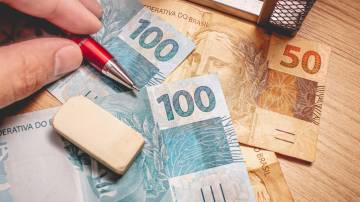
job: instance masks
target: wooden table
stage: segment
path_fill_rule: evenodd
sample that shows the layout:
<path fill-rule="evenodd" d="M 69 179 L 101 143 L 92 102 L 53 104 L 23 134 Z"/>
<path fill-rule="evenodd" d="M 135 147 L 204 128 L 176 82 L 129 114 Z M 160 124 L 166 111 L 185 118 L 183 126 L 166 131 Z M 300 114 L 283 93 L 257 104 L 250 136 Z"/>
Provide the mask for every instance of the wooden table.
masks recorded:
<path fill-rule="evenodd" d="M 344 0 L 338 1 L 318 0 L 306 20 L 299 34 L 306 38 L 322 42 L 333 48 L 328 72 L 327 87 L 323 109 L 319 139 L 317 147 L 318 151 L 316 161 L 311 165 L 309 165 L 279 156 L 283 171 L 291 191 L 296 201 L 360 201 L 360 0 Z M 43 90 L 30 98 L 5 110 L 0 116 L 39 110 L 60 105 L 58 101 L 47 92 Z"/>

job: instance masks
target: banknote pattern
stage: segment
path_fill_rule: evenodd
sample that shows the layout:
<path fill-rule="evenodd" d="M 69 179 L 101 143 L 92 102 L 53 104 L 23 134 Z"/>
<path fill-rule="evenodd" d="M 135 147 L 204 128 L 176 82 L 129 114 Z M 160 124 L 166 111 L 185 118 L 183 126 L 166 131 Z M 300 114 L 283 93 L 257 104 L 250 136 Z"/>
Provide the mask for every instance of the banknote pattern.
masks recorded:
<path fill-rule="evenodd" d="M 215 73 L 219 76 L 236 132 L 241 143 L 274 151 L 283 154 L 308 161 L 315 161 L 316 144 L 321 114 L 321 110 L 325 92 L 325 81 L 330 50 L 327 46 L 297 37 L 290 39 L 269 35 L 260 28 L 240 20 L 231 18 L 223 14 L 190 3 L 186 1 L 152 0 L 141 0 L 144 4 L 153 12 L 180 30 L 196 43 L 196 48 L 183 64 L 172 73 L 166 81 L 173 81 Z"/>
<path fill-rule="evenodd" d="M 243 118 L 237 126 L 239 141 L 246 144 L 263 148 L 311 162 L 315 160 L 317 137 L 319 132 L 319 128 L 321 113 L 325 92 L 325 82 L 330 51 L 328 47 L 315 42 L 310 41 L 297 37 L 290 39 L 281 39 L 276 36 L 272 36 L 268 53 L 268 58 L 269 64 L 267 68 L 262 70 L 258 85 L 250 87 L 253 93 L 239 99 L 245 100 L 248 104 L 247 110 L 235 112 L 239 115 L 242 115 Z M 256 79 L 249 77 L 242 77 L 241 79 L 247 81 L 256 81 Z M 246 87 L 240 91 L 248 91 Z"/>
<path fill-rule="evenodd" d="M 171 26 L 142 6 L 138 1 L 126 0 L 102 0 L 103 10 L 103 16 L 102 18 L 103 28 L 97 33 L 93 37 L 109 51 L 117 60 L 119 64 L 123 66 L 125 70 L 138 87 L 150 86 L 162 83 L 165 79 L 190 53 L 194 48 L 194 44 L 188 39 L 178 32 Z M 49 88 L 50 92 L 61 101 L 65 101 L 69 97 L 77 95 L 83 95 L 94 100 L 99 96 L 103 96 L 115 93 L 126 91 L 125 88 L 95 71 L 86 65 L 66 78 L 59 81 Z M 85 83 L 90 85 L 83 85 Z"/>
<path fill-rule="evenodd" d="M 211 199 L 237 201 L 245 200 L 254 201 L 246 170 L 231 122 L 230 116 L 226 110 L 225 100 L 221 93 L 221 88 L 216 76 L 208 76 L 149 88 L 135 97 L 130 94 L 123 93 L 96 100 L 99 104 L 142 134 L 146 143 L 143 150 L 125 175 L 118 182 L 104 181 L 92 178 L 90 174 L 88 179 L 93 188 L 98 190 L 99 198 L 103 201 L 112 201 L 116 199 L 120 201 L 131 201 L 135 200 L 146 201 L 187 201 L 190 197 L 196 201 L 207 201 Z M 172 97 L 170 105 L 174 118 L 166 116 L 166 102 L 160 102 L 162 95 Z M 107 171 L 103 171 L 103 179 L 112 174 Z M 214 108 L 210 111 L 212 103 L 216 103 Z M 200 92 L 200 97 L 196 96 L 196 92 Z M 230 183 L 229 179 L 237 179 Z M 109 198 L 113 193 L 117 194 Z M 166 118 L 161 120 L 160 116 Z"/>
<path fill-rule="evenodd" d="M 97 99 L 97 103 L 143 135 L 145 142 L 144 148 L 126 173 L 120 177 L 103 166 L 73 145 L 57 136 L 51 126 L 51 118 L 55 114 L 56 109 L 42 111 L 16 117 L 6 121 L 0 125 L 0 158 L 0 199 L 5 202 L 34 200 L 39 201 L 45 199 L 49 201 L 84 201 L 88 202 L 103 201 L 187 201 L 191 199 L 195 201 L 255 201 L 247 172 L 220 86 L 216 76 L 212 75 L 173 83 L 160 85 L 144 89 L 136 95 L 130 92 L 125 92 L 110 96 Z M 27 142 L 27 146 L 23 146 L 23 141 Z M 22 183 L 29 179 L 31 183 Z M 159 119 L 161 112 L 164 119 Z M 54 179 L 50 183 L 46 179 Z M 58 191 L 54 186 L 61 187 Z M 30 167 L 34 172 L 29 173 Z M 168 97 L 172 99 L 158 99 Z"/>
<path fill-rule="evenodd" d="M 5 202 L 20 201 L 52 201 L 56 202 L 67 201 L 84 201 L 81 190 L 80 179 L 75 178 L 77 172 L 67 157 L 67 153 L 64 149 L 64 144 L 60 137 L 55 134 L 51 125 L 51 119 L 57 110 L 56 108 L 8 118 L 4 120 L 0 123 L 0 201 Z"/>
<path fill-rule="evenodd" d="M 281 169 L 280 164 L 274 152 L 269 151 L 256 148 L 249 147 L 241 144 L 241 150 L 243 153 L 246 163 L 250 179 L 257 202 L 290 202 L 294 201 L 283 174 Z"/>
<path fill-rule="evenodd" d="M 8 158 L 8 150 L 7 146 L 5 142 L 0 142 L 0 197 L 1 201 L 10 201 L 11 197 L 10 194 L 10 186 L 6 177 L 5 162 Z"/>
<path fill-rule="evenodd" d="M 274 70 L 269 69 L 267 72 L 266 79 L 265 83 L 259 91 L 258 95 L 255 99 L 258 106 L 266 109 L 286 115 L 294 117 L 305 121 L 312 122 L 315 110 L 320 111 L 315 104 L 315 99 L 317 95 L 318 87 L 316 82 L 308 80 Z M 323 95 L 319 95 L 322 99 Z M 321 91 L 321 88 L 318 90 Z"/>

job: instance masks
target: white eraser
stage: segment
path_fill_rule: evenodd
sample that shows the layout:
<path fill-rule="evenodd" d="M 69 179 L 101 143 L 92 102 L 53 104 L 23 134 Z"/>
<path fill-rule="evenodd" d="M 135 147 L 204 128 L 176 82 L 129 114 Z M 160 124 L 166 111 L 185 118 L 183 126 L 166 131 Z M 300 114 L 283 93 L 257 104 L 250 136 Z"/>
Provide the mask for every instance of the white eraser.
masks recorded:
<path fill-rule="evenodd" d="M 134 130 L 88 99 L 81 96 L 71 98 L 62 106 L 53 119 L 53 125 L 56 131 L 66 139 L 77 146 L 82 150 L 87 153 L 95 159 L 118 174 L 122 174 L 126 171 L 141 149 L 144 143 L 143 137 Z"/>

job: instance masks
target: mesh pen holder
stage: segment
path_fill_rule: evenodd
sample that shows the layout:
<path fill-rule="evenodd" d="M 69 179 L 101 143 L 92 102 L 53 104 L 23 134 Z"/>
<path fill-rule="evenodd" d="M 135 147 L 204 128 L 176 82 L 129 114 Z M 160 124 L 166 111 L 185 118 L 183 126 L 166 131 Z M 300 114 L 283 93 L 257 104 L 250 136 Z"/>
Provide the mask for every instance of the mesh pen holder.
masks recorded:
<path fill-rule="evenodd" d="M 264 7 L 260 16 L 258 23 L 269 29 L 284 35 L 292 36 L 296 34 L 300 28 L 305 18 L 311 9 L 316 0 L 265 0 L 264 3 L 265 10 Z"/>

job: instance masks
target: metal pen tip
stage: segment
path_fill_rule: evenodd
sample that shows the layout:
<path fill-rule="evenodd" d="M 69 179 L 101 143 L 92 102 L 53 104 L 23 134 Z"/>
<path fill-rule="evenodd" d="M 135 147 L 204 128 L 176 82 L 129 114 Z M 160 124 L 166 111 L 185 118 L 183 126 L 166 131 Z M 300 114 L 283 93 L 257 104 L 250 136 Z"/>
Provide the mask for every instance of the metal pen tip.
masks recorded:
<path fill-rule="evenodd" d="M 119 65 L 114 59 L 110 59 L 105 65 L 102 70 L 103 74 L 104 74 L 123 85 L 130 89 L 138 91 L 140 91 L 140 90 L 130 78 L 123 69 L 121 65 Z"/>
<path fill-rule="evenodd" d="M 133 85 L 132 84 L 132 88 L 137 91 L 141 91 L 140 90 L 137 86 Z"/>

